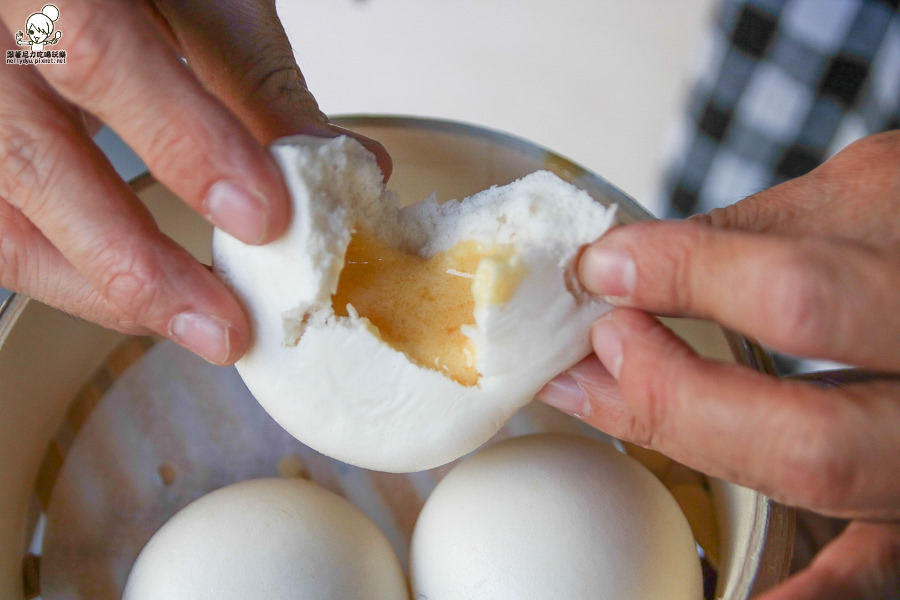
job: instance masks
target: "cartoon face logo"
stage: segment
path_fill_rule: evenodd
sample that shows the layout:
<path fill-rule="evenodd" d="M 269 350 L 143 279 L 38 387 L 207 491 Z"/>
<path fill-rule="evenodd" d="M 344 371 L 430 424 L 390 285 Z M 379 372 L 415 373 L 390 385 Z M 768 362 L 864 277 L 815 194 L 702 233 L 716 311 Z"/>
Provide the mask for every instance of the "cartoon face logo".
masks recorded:
<path fill-rule="evenodd" d="M 26 22 L 26 34 L 21 31 L 16 31 L 16 43 L 19 45 L 31 45 L 33 51 L 42 51 L 44 45 L 56 44 L 62 36 L 62 31 L 56 31 L 54 36 L 54 23 L 59 17 L 59 10 L 55 5 L 49 4 L 43 7 L 41 12 L 30 15 Z M 28 41 L 24 40 L 27 32 Z"/>

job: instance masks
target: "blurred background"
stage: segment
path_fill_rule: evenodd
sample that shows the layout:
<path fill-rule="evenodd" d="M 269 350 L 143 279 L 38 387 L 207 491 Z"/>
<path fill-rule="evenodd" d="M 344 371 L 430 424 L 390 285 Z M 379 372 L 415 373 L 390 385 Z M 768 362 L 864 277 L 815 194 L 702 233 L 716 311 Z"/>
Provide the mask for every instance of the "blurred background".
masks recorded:
<path fill-rule="evenodd" d="M 504 131 L 538 143 L 600 174 L 655 212 L 657 178 L 674 122 L 686 96 L 686 83 L 702 51 L 703 34 L 713 5 L 712 0 L 553 0 L 456 0 L 449 2 L 414 0 L 323 0 L 279 3 L 278 8 L 309 86 L 326 114 L 381 113 L 448 118 Z"/>

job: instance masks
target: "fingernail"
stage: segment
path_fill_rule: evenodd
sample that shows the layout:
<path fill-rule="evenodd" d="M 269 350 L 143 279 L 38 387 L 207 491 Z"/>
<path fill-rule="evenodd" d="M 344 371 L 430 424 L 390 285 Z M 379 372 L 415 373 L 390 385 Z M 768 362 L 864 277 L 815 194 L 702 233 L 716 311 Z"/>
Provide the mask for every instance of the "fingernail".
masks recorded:
<path fill-rule="evenodd" d="M 267 207 L 265 201 L 260 196 L 233 182 L 226 180 L 219 180 L 208 191 L 205 203 L 206 214 L 215 225 L 237 238 L 247 243 L 256 244 L 260 243 L 266 238 L 267 230 Z"/>
<path fill-rule="evenodd" d="M 327 138 L 332 138 L 349 134 L 348 130 L 331 124 L 327 122 L 317 121 L 311 121 L 303 124 L 297 132 L 301 134 Z"/>
<path fill-rule="evenodd" d="M 381 143 L 369 137 L 339 126 L 331 124 L 312 123 L 301 128 L 300 132 L 309 135 L 321 137 L 331 138 L 339 136 L 349 136 L 361 143 L 365 148 L 375 156 L 379 167 L 382 171 L 383 175 L 383 179 L 386 183 L 392 174 L 393 166 L 393 162 L 391 157 Z"/>
<path fill-rule="evenodd" d="M 607 318 L 602 318 L 594 323 L 592 330 L 592 341 L 595 352 L 604 366 L 615 379 L 619 380 L 623 358 L 623 346 L 621 333 L 617 325 Z"/>
<path fill-rule="evenodd" d="M 624 298 L 630 296 L 634 290 L 636 278 L 636 268 L 633 258 L 630 253 L 624 250 L 593 245 L 587 248 L 581 258 L 579 265 L 579 276 L 585 288 L 596 295 L 614 298 Z"/>
<path fill-rule="evenodd" d="M 589 398 L 584 390 L 570 374 L 564 373 L 551 380 L 538 394 L 537 398 L 544 403 L 570 415 L 580 418 L 587 418 L 591 413 L 591 406 Z"/>
<path fill-rule="evenodd" d="M 169 335 L 175 341 L 213 364 L 224 364 L 228 361 L 231 350 L 230 324 L 224 320 L 201 313 L 191 312 L 185 312 L 174 316 L 169 323 Z"/>

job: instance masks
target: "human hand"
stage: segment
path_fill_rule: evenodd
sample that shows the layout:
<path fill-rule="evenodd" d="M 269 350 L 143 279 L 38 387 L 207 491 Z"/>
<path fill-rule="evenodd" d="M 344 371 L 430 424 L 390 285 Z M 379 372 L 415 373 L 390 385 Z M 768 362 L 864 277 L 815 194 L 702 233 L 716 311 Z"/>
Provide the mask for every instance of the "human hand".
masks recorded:
<path fill-rule="evenodd" d="M 615 229 L 585 250 L 579 262 L 579 275 L 586 288 L 619 306 L 595 324 L 591 332 L 595 354 L 546 386 L 539 398 L 621 439 L 654 449 L 701 471 L 758 490 L 783 503 L 852 521 L 842 534 L 821 551 L 811 565 L 761 597 L 766 600 L 854 598 L 897 598 L 900 594 L 900 382 L 900 366 L 900 131 L 859 140 L 809 174 L 755 195 L 735 205 L 685 222 L 640 223 Z M 648 313 L 711 319 L 786 353 L 834 360 L 887 373 L 884 378 L 825 389 L 802 381 L 779 380 L 744 367 L 702 359 Z"/>
<path fill-rule="evenodd" d="M 229 364 L 240 358 L 250 341 L 249 322 L 237 299 L 212 273 L 161 232 L 128 185 L 119 178 L 91 138 L 98 120 L 107 123 L 135 150 L 156 178 L 215 225 L 249 243 L 267 243 L 282 234 L 289 217 L 289 202 L 280 173 L 263 145 L 277 137 L 297 133 L 332 137 L 347 132 L 331 125 L 306 87 L 276 13 L 274 0 L 192 0 L 137 3 L 119 0 L 86 3 L 73 0 L 58 0 L 60 30 L 65 30 L 66 65 L 6 66 L 0 77 L 0 285 L 102 325 L 128 333 L 156 333 L 171 338 L 214 363 Z M 0 4 L 0 46 L 13 47 L 13 26 L 24 22 L 33 11 L 20 1 Z M 387 178 L 391 159 L 378 144 L 363 137 L 362 142 L 375 152 Z"/>

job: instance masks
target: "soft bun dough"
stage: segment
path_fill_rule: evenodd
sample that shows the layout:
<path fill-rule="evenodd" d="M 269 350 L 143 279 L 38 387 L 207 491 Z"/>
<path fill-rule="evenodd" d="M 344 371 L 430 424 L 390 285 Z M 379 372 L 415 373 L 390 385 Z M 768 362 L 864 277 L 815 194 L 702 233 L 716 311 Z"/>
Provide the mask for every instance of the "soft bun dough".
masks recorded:
<path fill-rule="evenodd" d="M 128 578 L 122 600 L 296 600 L 408 600 L 407 586 L 399 562 L 388 541 L 374 523 L 348 501 L 308 481 L 297 479 L 257 479 L 231 485 L 204 496 L 180 511 L 158 530 L 141 552 Z"/>
<path fill-rule="evenodd" d="M 614 211 L 549 172 L 537 172 L 507 186 L 491 188 L 468 199 L 441 203 L 431 198 L 405 207 L 385 188 L 375 158 L 352 138 L 320 139 L 301 136 L 280 141 L 272 149 L 293 198 L 293 219 L 282 238 L 262 246 L 247 245 L 217 229 L 212 249 L 216 271 L 249 309 L 254 337 L 251 347 L 236 367 L 253 395 L 281 426 L 301 441 L 327 455 L 361 467 L 392 472 L 421 471 L 453 460 L 484 443 L 551 378 L 589 353 L 589 326 L 610 307 L 581 290 L 573 271 L 579 247 L 600 237 L 613 223 Z M 355 266 L 377 265 L 357 282 L 343 280 L 347 255 Z M 354 304 L 365 295 L 336 291 L 354 287 L 370 292 L 367 306 Z M 412 323 L 379 325 L 379 321 L 412 314 Z M 378 289 L 377 275 L 390 272 L 396 282 Z M 444 266 L 435 272 L 431 259 Z M 450 326 L 433 325 L 450 318 Z M 404 330 L 395 335 L 388 327 Z"/>
<path fill-rule="evenodd" d="M 491 446 L 462 461 L 438 485 L 427 501 L 415 526 L 411 547 L 410 566 L 414 597 L 432 600 L 542 600 L 562 598 L 569 600 L 702 600 L 701 567 L 687 520 L 666 488 L 641 464 L 604 443 L 586 438 L 553 434 L 518 437 Z"/>

